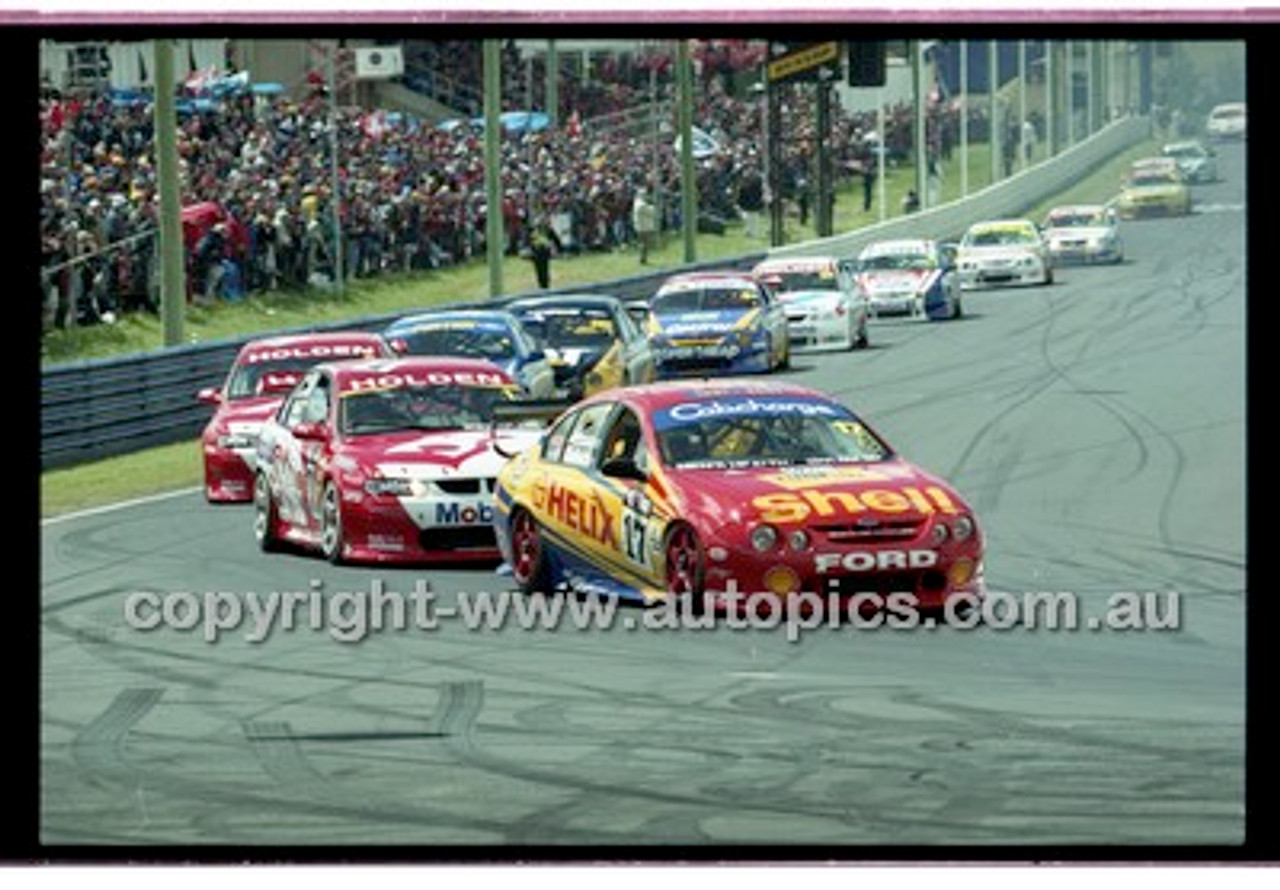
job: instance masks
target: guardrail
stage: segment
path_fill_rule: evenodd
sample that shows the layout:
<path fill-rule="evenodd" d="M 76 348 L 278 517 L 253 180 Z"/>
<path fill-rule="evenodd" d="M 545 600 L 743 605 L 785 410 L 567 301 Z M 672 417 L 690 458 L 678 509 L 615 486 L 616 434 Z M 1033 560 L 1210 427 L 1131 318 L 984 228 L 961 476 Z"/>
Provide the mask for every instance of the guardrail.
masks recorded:
<path fill-rule="evenodd" d="M 41 376 L 41 468 L 46 470 L 197 438 L 211 414 L 208 407 L 193 398 L 198 389 L 221 384 L 238 349 L 252 337 L 248 336 L 147 352 L 128 357 L 70 362 L 45 369 Z M 1149 136 L 1149 124 L 1145 118 L 1126 118 L 1110 125 L 1052 159 L 958 201 L 842 235 L 773 249 L 768 255 L 777 256 L 832 253 L 851 257 L 870 241 L 898 237 L 953 238 L 974 219 L 1020 214 L 1070 185 L 1119 152 Z M 560 292 L 612 293 L 625 300 L 648 297 L 674 269 L 649 274 L 556 290 Z M 405 313 L 399 312 L 310 327 L 305 330 L 379 330 Z M 691 265 L 679 271 L 714 268 L 748 269 L 765 256 L 764 252 Z M 452 308 L 501 305 L 529 293 L 485 301 L 450 304 Z"/>

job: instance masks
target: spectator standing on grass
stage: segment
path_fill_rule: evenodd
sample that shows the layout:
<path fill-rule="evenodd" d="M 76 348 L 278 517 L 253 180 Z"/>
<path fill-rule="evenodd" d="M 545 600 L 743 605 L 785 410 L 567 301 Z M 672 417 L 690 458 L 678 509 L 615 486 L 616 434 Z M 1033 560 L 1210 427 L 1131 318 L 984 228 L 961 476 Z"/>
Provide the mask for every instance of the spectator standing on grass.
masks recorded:
<path fill-rule="evenodd" d="M 640 252 L 639 262 L 645 265 L 648 261 L 649 252 L 652 248 L 657 229 L 657 209 L 649 200 L 646 188 L 639 188 L 636 193 L 632 209 L 632 223 L 638 239 Z"/>
<path fill-rule="evenodd" d="M 530 254 L 534 267 L 539 289 L 548 289 L 550 285 L 550 260 L 555 252 L 563 249 L 561 240 L 550 223 L 549 218 L 544 215 L 539 218 L 531 234 L 530 241 Z"/>

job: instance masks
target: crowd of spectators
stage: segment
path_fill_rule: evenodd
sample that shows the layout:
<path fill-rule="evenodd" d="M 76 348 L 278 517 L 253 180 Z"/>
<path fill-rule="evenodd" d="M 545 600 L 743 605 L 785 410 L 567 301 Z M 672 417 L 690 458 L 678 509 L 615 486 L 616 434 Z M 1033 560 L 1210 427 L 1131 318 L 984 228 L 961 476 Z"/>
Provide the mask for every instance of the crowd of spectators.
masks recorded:
<path fill-rule="evenodd" d="M 305 95 L 266 97 L 245 90 L 180 116 L 177 144 L 182 205 L 213 204 L 227 214 L 220 222 L 186 232 L 187 297 L 196 302 L 238 298 L 248 292 L 301 288 L 331 282 L 335 269 L 328 121 L 330 103 L 319 81 Z M 49 90 L 41 97 L 41 234 L 45 328 L 111 320 L 122 311 L 158 310 L 156 238 L 159 202 L 151 105 L 120 101 L 105 93 L 73 98 Z M 501 143 L 505 252 L 525 252 L 534 223 L 547 218 L 557 226 L 565 251 L 586 252 L 632 248 L 637 242 L 630 212 L 638 189 L 658 200 L 659 232 L 680 227 L 680 164 L 671 123 L 663 121 L 656 145 L 650 134 L 594 128 L 593 118 L 650 103 L 650 67 L 628 63 L 594 71 L 590 82 L 564 75 L 556 125 L 540 131 L 505 133 Z M 486 201 L 482 133 L 467 124 L 444 130 L 406 115 L 340 107 L 337 127 L 342 263 L 346 276 L 359 278 L 459 264 L 484 253 Z M 722 64 L 703 70 L 696 89 L 695 120 L 721 147 L 696 166 L 700 215 L 715 225 L 766 209 L 770 196 L 764 177 L 763 102 L 750 88 L 752 71 L 735 80 Z M 780 121 L 782 159 L 780 198 L 803 217 L 809 212 L 817 145 L 810 91 L 797 88 Z M 830 145 L 835 178 L 859 176 L 869 170 L 875 114 L 851 115 L 835 107 Z M 900 106 L 887 115 L 886 146 L 891 158 L 910 153 L 912 109 Z M 957 115 L 946 105 L 930 108 L 930 152 L 946 153 L 953 142 Z M 512 72 L 503 105 L 516 110 L 543 92 Z M 476 62 L 477 45 L 447 47 L 461 73 Z M 669 64 L 660 67 L 658 81 L 663 100 L 675 98 Z M 971 139 L 984 139 L 982 111 L 970 126 Z M 524 71 L 509 47 L 504 64 Z"/>

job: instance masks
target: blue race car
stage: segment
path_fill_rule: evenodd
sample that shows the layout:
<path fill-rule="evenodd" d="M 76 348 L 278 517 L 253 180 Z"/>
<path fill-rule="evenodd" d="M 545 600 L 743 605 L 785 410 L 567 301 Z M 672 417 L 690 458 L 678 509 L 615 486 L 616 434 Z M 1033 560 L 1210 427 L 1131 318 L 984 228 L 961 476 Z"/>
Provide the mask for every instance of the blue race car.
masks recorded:
<path fill-rule="evenodd" d="M 660 379 L 692 375 L 728 375 L 744 373 L 767 373 L 790 366 L 790 345 L 785 308 L 775 296 L 749 273 L 726 271 L 684 273 L 667 279 L 650 300 L 647 333 L 654 355 L 656 375 Z"/>
<path fill-rule="evenodd" d="M 483 358 L 497 364 L 515 380 L 529 399 L 552 399 L 555 388 L 555 372 L 538 343 L 523 327 L 515 315 L 505 310 L 437 310 L 400 318 L 384 330 L 382 336 L 397 354 L 420 356 L 461 356 Z"/>

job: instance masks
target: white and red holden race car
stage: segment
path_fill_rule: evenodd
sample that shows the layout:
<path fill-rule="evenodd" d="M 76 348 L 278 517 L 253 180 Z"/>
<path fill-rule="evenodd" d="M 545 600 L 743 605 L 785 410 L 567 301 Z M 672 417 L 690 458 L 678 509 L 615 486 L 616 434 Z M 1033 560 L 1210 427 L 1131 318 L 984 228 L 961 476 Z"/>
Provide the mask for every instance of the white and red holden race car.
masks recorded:
<path fill-rule="evenodd" d="M 392 356 L 389 345 L 377 334 L 357 332 L 324 332 L 279 336 L 251 341 L 241 347 L 222 386 L 201 389 L 195 398 L 217 407 L 202 434 L 205 497 L 210 503 L 251 501 L 257 434 L 263 422 L 275 412 L 284 398 L 310 368 L 323 361 Z"/>
<path fill-rule="evenodd" d="M 499 557 L 493 524 L 494 478 L 509 456 L 537 442 L 545 426 L 499 425 L 494 406 L 516 399 L 521 388 L 497 365 L 479 358 L 424 357 L 322 364 L 310 371 L 260 431 L 254 489 L 254 533 L 262 549 L 270 552 L 287 543 L 318 552 L 332 562 L 430 563 L 495 560 Z"/>

